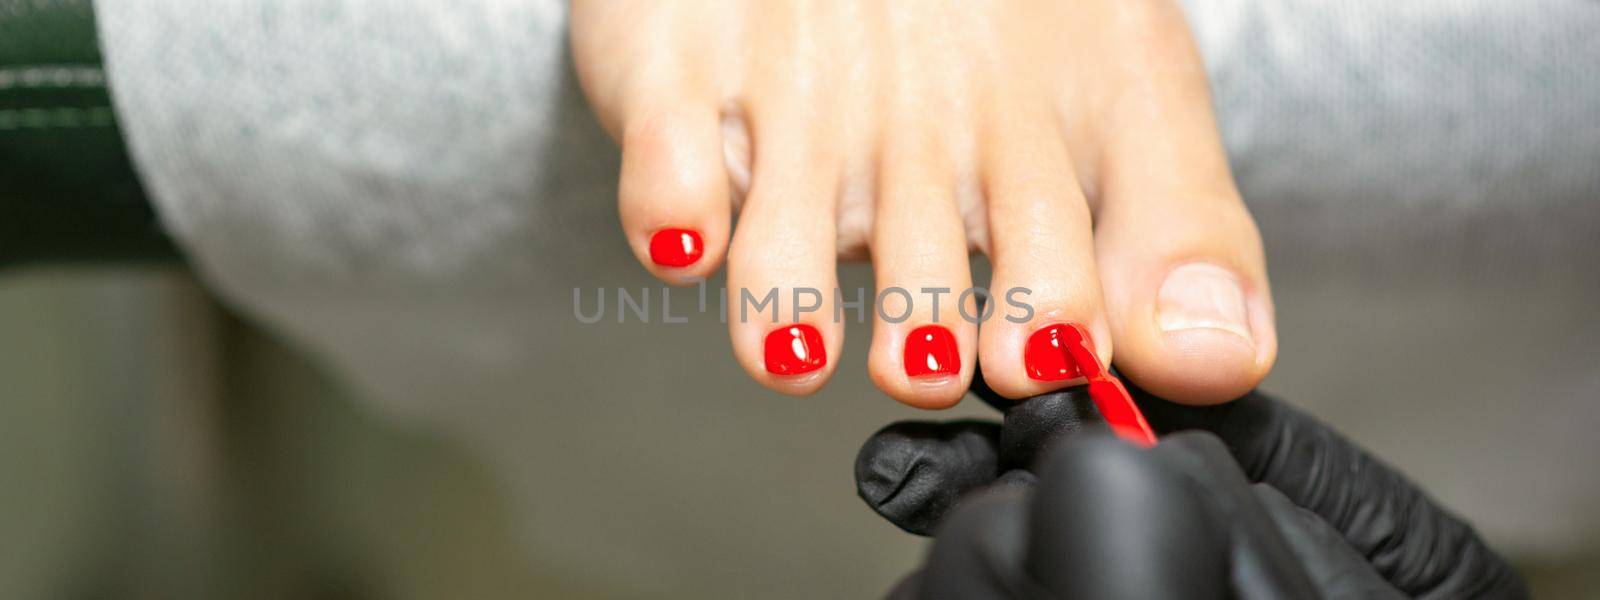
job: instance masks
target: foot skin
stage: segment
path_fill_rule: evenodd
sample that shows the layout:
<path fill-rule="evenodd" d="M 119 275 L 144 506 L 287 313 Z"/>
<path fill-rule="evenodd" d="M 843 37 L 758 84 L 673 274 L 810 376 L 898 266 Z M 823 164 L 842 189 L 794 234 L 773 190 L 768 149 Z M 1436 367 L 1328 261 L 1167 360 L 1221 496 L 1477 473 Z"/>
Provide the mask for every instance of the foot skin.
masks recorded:
<path fill-rule="evenodd" d="M 1103 365 L 1114 361 L 1123 374 L 1156 395 L 1201 405 L 1238 397 L 1265 377 L 1277 352 L 1271 302 L 1258 233 L 1232 181 L 1214 123 L 1204 74 L 1179 7 L 1169 0 L 1038 0 L 1017 3 L 764 0 L 760 3 L 701 0 L 574 0 L 571 23 L 578 74 L 601 122 L 622 143 L 621 218 L 630 244 L 645 267 L 666 282 L 681 283 L 710 275 L 726 260 L 730 330 L 736 359 L 756 380 L 781 393 L 808 394 L 822 386 L 838 364 L 846 319 L 835 320 L 836 259 L 871 257 L 882 305 L 875 313 L 868 371 L 885 393 L 914 407 L 943 408 L 960 401 L 980 357 L 987 383 L 1000 394 L 1017 399 L 1084 382 L 1081 370 L 1068 355 L 1041 349 L 1062 325 L 1082 327 Z M 991 256 L 996 313 L 980 327 L 957 314 L 955 294 L 942 294 L 935 314 L 932 287 L 960 292 L 972 285 L 967 257 L 974 248 Z M 778 302 L 739 318 L 743 292 L 757 302 L 775 288 Z"/>

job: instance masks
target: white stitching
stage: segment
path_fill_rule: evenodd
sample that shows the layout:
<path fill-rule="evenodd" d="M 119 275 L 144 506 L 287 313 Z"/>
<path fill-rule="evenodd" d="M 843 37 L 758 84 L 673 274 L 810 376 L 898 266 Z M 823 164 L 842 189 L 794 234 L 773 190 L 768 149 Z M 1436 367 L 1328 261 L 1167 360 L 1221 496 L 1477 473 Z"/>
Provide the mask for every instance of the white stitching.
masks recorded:
<path fill-rule="evenodd" d="M 50 65 L 15 68 L 0 68 L 0 90 L 16 88 L 22 89 L 52 87 L 64 88 L 69 87 L 103 87 L 105 83 L 104 70 L 98 67 L 61 65 Z"/>
<path fill-rule="evenodd" d="M 110 106 L 94 106 L 92 107 L 72 107 L 45 109 L 24 109 L 0 110 L 0 131 L 59 128 L 86 127 L 102 127 L 112 125 L 115 117 Z"/>

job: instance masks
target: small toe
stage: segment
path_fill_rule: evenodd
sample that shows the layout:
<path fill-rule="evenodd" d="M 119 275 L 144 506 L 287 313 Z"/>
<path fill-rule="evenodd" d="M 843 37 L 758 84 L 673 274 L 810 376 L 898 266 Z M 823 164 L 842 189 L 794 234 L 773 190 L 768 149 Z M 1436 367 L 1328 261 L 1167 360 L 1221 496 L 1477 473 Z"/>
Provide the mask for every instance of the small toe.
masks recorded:
<path fill-rule="evenodd" d="M 1111 340 L 1102 309 L 1101 291 L 1094 256 L 1090 212 L 1060 135 L 1025 124 L 1054 121 L 1021 111 L 1010 111 L 997 118 L 983 162 L 993 273 L 991 288 L 995 309 L 980 329 L 980 363 L 987 385 L 1002 396 L 1017 399 L 1083 383 L 1089 369 L 1098 368 L 1111 358 Z M 1091 354 L 1072 356 L 1059 342 L 1067 334 L 1083 338 Z"/>
<path fill-rule="evenodd" d="M 836 368 L 844 333 L 844 320 L 835 309 L 839 294 L 837 278 L 835 202 L 839 188 L 840 164 L 828 147 L 805 130 L 798 120 L 775 119 L 767 124 L 757 120 L 757 138 L 765 142 L 752 169 L 752 181 L 728 254 L 727 318 L 736 359 L 756 381 L 785 394 L 802 395 L 813 393 L 823 385 Z"/>
<path fill-rule="evenodd" d="M 965 228 L 954 194 L 955 174 L 937 144 L 908 131 L 895 133 L 881 160 L 877 206 L 872 235 L 872 255 L 878 290 L 868 371 L 879 388 L 895 399 L 912 406 L 935 409 L 953 406 L 965 395 L 975 364 L 978 332 L 976 307 L 978 295 L 972 292 Z"/>
<path fill-rule="evenodd" d="M 729 185 L 723 154 L 720 119 L 713 106 L 689 103 L 648 113 L 627 122 L 623 135 L 623 158 L 619 191 L 619 208 L 623 227 L 634 253 L 650 272 L 665 282 L 682 285 L 712 276 L 721 263 L 729 240 L 731 215 Z"/>

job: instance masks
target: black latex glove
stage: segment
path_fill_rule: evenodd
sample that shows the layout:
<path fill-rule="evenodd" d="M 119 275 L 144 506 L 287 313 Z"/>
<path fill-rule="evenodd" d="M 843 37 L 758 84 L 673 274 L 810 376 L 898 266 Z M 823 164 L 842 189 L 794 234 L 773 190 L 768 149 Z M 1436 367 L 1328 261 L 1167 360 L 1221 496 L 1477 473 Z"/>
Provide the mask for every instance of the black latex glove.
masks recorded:
<path fill-rule="evenodd" d="M 1166 436 L 1155 450 L 1142 451 L 1102 436 L 1073 436 L 1074 432 L 1101 428 L 1093 405 L 1081 388 L 1042 395 L 1017 404 L 998 397 L 977 382 L 975 392 L 1005 413 L 1004 425 L 974 421 L 897 423 L 878 432 L 863 446 L 855 466 L 859 493 L 879 514 L 910 532 L 928 534 L 965 493 L 987 488 L 969 498 L 944 527 L 924 570 L 912 575 L 895 592 L 898 597 L 1091 597 L 1206 596 L 1210 592 L 1243 597 L 1381 597 L 1385 594 L 1443 598 L 1527 596 L 1520 579 L 1466 524 L 1439 507 L 1404 478 L 1307 414 L 1258 393 L 1214 407 L 1189 407 L 1166 402 L 1129 387 L 1152 425 L 1161 433 L 1195 429 L 1212 433 Z M 1047 444 L 1062 446 L 1041 463 Z"/>

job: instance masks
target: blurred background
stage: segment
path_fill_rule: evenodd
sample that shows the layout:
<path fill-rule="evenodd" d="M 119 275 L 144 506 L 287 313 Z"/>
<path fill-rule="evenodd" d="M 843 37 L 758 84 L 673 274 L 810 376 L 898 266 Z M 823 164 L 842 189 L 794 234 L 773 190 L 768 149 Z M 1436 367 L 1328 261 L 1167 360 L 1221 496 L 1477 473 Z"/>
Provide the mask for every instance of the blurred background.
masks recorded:
<path fill-rule="evenodd" d="M 930 417 L 884 399 L 866 379 L 864 328 L 854 328 L 835 379 L 819 396 L 779 398 L 748 381 L 727 354 L 726 330 L 713 320 L 683 326 L 581 325 L 571 315 L 571 289 L 653 286 L 615 231 L 615 150 L 594 125 L 564 66 L 560 3 L 531 2 L 512 32 L 491 27 L 465 46 L 419 44 L 412 36 L 463 43 L 456 29 L 507 20 L 504 11 L 462 6 L 458 22 L 399 3 L 219 2 L 212 18 L 229 36 L 183 20 L 183 0 L 148 3 L 14 0 L 0 4 L 0 598 L 844 598 L 878 596 L 913 565 L 923 544 L 880 521 L 853 495 L 852 458 L 870 432 L 895 419 L 985 415 L 975 401 Z M 1600 587 L 1600 25 L 1593 2 L 1533 2 L 1543 11 L 1508 12 L 1470 2 L 1423 2 L 1403 19 L 1366 5 L 1326 15 L 1302 6 L 1290 19 L 1277 3 L 1217 3 L 1209 12 L 1190 10 L 1214 82 L 1219 117 L 1242 189 L 1265 235 L 1279 317 L 1280 363 L 1265 388 L 1319 415 L 1420 481 L 1521 566 L 1539 597 L 1583 597 Z M 489 213 L 512 224 L 474 233 L 475 253 L 442 270 L 363 255 L 383 250 L 384 238 L 317 246 L 317 241 L 283 236 L 292 201 L 321 198 L 320 223 L 338 222 L 342 208 L 378 196 L 397 212 L 409 198 L 518 198 L 524 209 Z M 376 154 L 344 151 L 350 139 L 273 129 L 283 101 L 309 86 L 343 86 L 318 101 L 370 117 L 360 126 L 343 117 L 319 131 L 366 127 L 392 144 Z M 501 65 L 491 106 L 453 107 L 426 95 L 476 89 L 471 81 L 332 77 L 311 67 L 410 73 L 455 60 Z M 431 118 L 484 148 L 477 167 L 431 172 L 407 147 L 452 143 L 428 130 Z M 286 246 L 356 257 L 343 266 L 260 258 Z M 658 357 L 617 373 L 606 358 L 624 350 Z M 871 286 L 864 264 L 843 269 L 842 285 Z M 348 56 L 335 51 L 353 31 L 372 37 Z M 420 231 L 448 229 L 437 214 L 418 217 Z M 366 185 L 316 187 L 349 172 Z M 247 81 L 262 72 L 281 96 Z M 234 215 L 204 204 L 257 207 Z"/>

